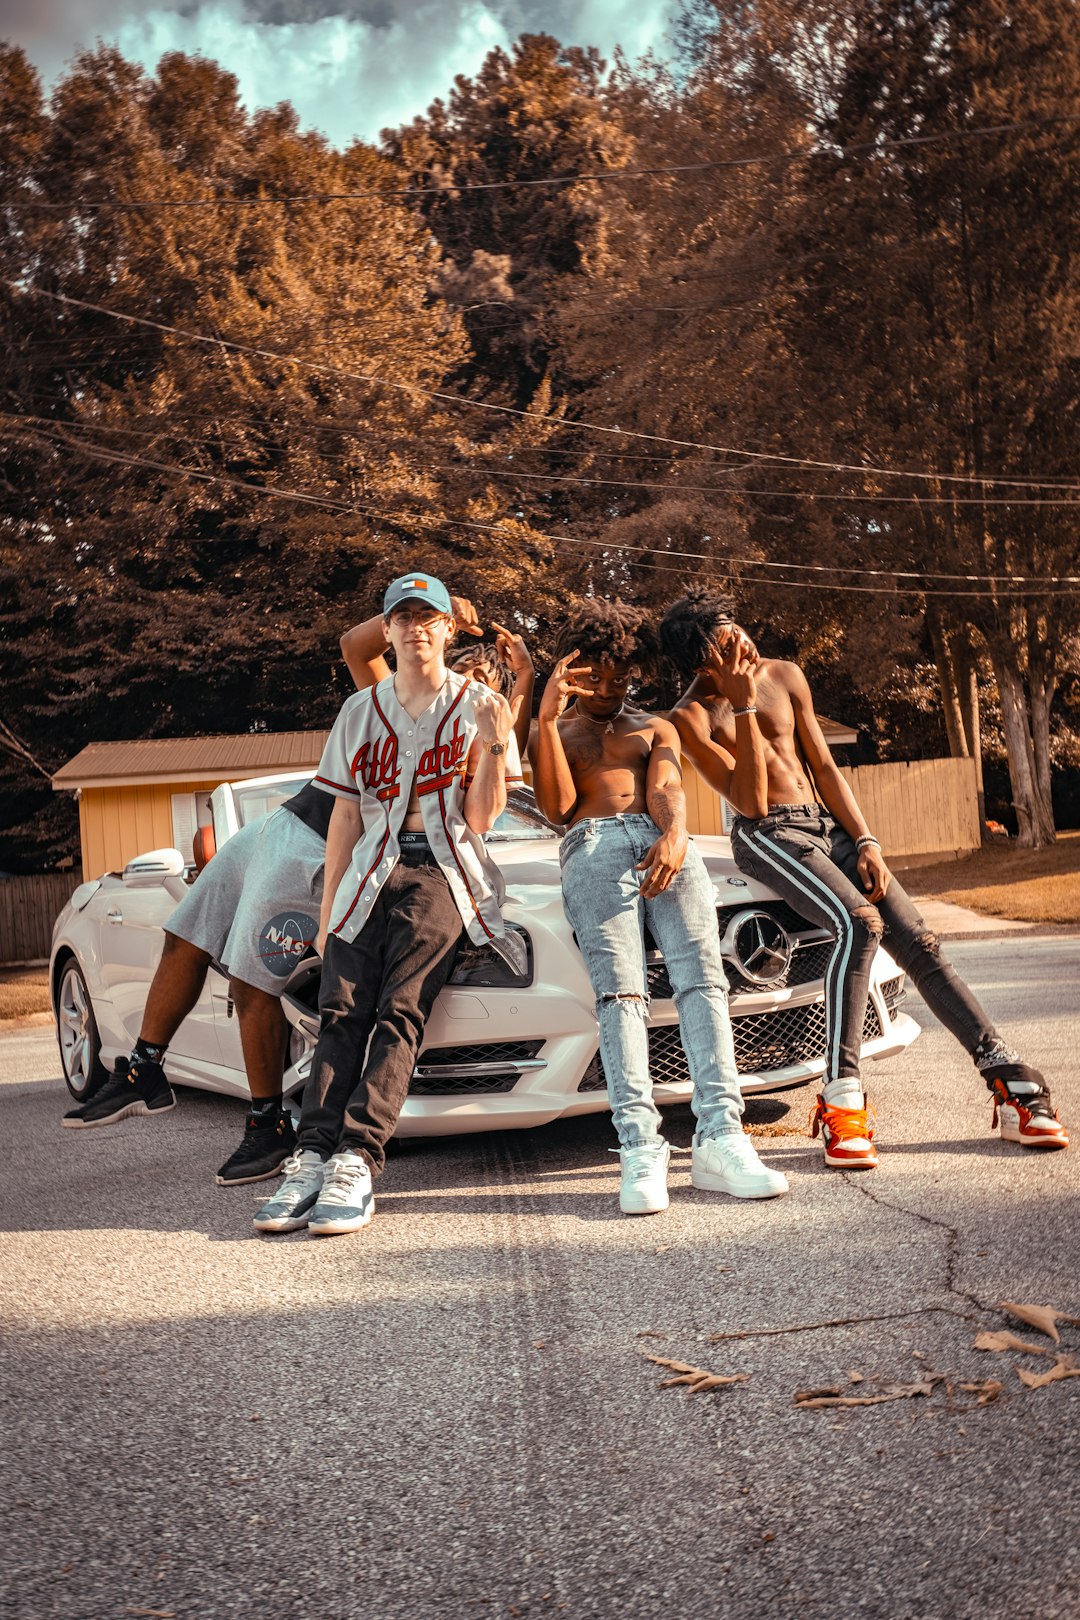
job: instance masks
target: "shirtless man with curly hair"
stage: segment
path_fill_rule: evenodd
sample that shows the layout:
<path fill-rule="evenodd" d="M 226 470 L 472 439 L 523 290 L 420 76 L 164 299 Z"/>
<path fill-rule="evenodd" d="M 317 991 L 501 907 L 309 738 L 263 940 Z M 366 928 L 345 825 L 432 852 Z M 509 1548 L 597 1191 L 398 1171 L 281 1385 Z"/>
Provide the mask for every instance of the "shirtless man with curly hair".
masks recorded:
<path fill-rule="evenodd" d="M 664 955 L 694 1090 L 692 1104 L 697 1121 L 692 1162 L 693 1186 L 745 1198 L 769 1198 L 788 1191 L 785 1176 L 764 1166 L 741 1125 L 742 1107 L 712 887 L 701 856 L 688 838 L 678 733 L 667 720 L 638 708 L 629 697 L 633 675 L 656 651 L 644 612 L 620 602 L 592 600 L 572 616 L 562 641 L 564 649 L 541 698 L 533 756 L 537 804 L 550 820 L 567 829 L 560 850 L 564 902 L 595 991 L 601 1052 L 621 1158 L 620 1208 L 627 1214 L 651 1214 L 667 1207 L 668 1144 L 662 1137 L 649 1074 L 648 995 L 644 941 L 645 922 Z M 743 706 L 754 696 L 753 660 L 736 647 L 721 676 L 733 701 Z M 737 774 L 748 802 L 764 791 L 764 775 L 749 749 Z"/>

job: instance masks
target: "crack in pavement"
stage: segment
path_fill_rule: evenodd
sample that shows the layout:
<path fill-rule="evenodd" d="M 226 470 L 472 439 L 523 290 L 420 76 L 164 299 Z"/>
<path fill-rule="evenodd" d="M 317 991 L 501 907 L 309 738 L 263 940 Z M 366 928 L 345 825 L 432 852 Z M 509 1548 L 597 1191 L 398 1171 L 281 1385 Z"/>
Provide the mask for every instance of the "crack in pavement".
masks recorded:
<path fill-rule="evenodd" d="M 982 1313 L 1001 1314 L 1000 1310 L 960 1287 L 956 1280 L 956 1272 L 961 1259 L 959 1231 L 947 1223 L 881 1197 L 861 1180 L 841 1171 L 842 1180 L 877 1206 L 908 1217 L 923 1225 L 945 1233 L 945 1290 L 956 1299 Z M 981 1320 L 970 1311 L 965 1311 L 946 1304 L 927 1304 L 905 1310 L 848 1317 L 760 1330 L 740 1330 L 708 1336 L 709 1343 L 819 1331 L 848 1326 L 903 1319 L 934 1313 L 949 1315 L 970 1322 Z"/>
<path fill-rule="evenodd" d="M 739 1340 L 827 1330 L 844 1326 L 904 1319 L 930 1313 L 945 1314 L 969 1321 L 978 1320 L 971 1313 L 959 1311 L 950 1306 L 931 1304 L 905 1310 L 824 1320 L 819 1322 L 794 1324 L 785 1327 L 755 1330 L 735 1330 L 708 1336 L 707 1343 L 715 1344 L 730 1340 Z"/>
<path fill-rule="evenodd" d="M 960 1249 L 961 1241 L 959 1231 L 946 1222 L 927 1215 L 882 1197 L 860 1181 L 851 1182 L 857 1192 L 879 1207 L 904 1215 L 925 1226 L 944 1232 L 946 1236 L 945 1249 L 945 1272 L 944 1283 L 946 1291 L 955 1298 L 983 1312 L 996 1312 L 996 1308 L 958 1285 L 956 1278 L 956 1271 L 961 1259 Z M 845 1175 L 844 1180 L 850 1182 L 850 1177 Z"/>

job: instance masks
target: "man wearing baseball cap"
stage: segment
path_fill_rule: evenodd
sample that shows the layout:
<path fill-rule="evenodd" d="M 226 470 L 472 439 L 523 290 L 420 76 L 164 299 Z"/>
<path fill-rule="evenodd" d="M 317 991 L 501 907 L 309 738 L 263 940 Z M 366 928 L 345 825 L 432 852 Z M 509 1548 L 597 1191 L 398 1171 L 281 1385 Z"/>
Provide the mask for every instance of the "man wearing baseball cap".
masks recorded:
<path fill-rule="evenodd" d="M 384 1168 L 386 1143 L 395 1129 L 431 1008 L 450 975 L 462 936 L 490 945 L 520 970 L 526 965 L 524 945 L 502 924 L 500 878 L 481 841 L 505 807 L 507 778 L 521 775 L 513 727 L 520 705 L 446 667 L 445 652 L 456 627 L 450 595 L 441 580 L 415 572 L 392 581 L 383 598 L 383 630 L 395 656 L 396 672 L 346 701 L 330 734 L 315 781 L 336 800 L 329 828 L 319 944 L 323 954 L 320 1033 L 305 1094 L 295 1154 L 285 1164 L 286 1180 L 254 1218 L 259 1232 L 287 1232 L 307 1226 L 315 1236 L 353 1231 L 369 1223 L 374 1209 L 372 1177 Z"/>

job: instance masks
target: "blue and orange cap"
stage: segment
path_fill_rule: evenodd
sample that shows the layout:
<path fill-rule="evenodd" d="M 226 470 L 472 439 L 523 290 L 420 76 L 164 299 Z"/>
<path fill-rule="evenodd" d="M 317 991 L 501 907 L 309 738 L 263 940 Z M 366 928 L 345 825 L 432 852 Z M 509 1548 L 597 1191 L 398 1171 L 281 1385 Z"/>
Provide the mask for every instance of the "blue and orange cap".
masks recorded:
<path fill-rule="evenodd" d="M 410 600 L 419 600 L 428 603 L 435 611 L 453 617 L 453 609 L 450 594 L 444 584 L 433 576 L 423 573 L 413 573 L 396 578 L 387 588 L 383 602 L 383 613 L 386 617 L 399 605 Z"/>

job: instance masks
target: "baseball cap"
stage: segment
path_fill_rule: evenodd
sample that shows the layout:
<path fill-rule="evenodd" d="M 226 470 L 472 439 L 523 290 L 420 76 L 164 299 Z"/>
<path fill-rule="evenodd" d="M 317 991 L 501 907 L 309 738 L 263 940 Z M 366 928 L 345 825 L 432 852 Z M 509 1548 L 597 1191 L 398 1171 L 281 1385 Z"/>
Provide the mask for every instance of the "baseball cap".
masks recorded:
<path fill-rule="evenodd" d="M 428 603 L 435 611 L 450 616 L 454 614 L 450 595 L 444 584 L 433 576 L 421 572 L 398 577 L 388 586 L 383 599 L 383 613 L 386 617 L 399 605 L 409 600 L 420 600 Z"/>

